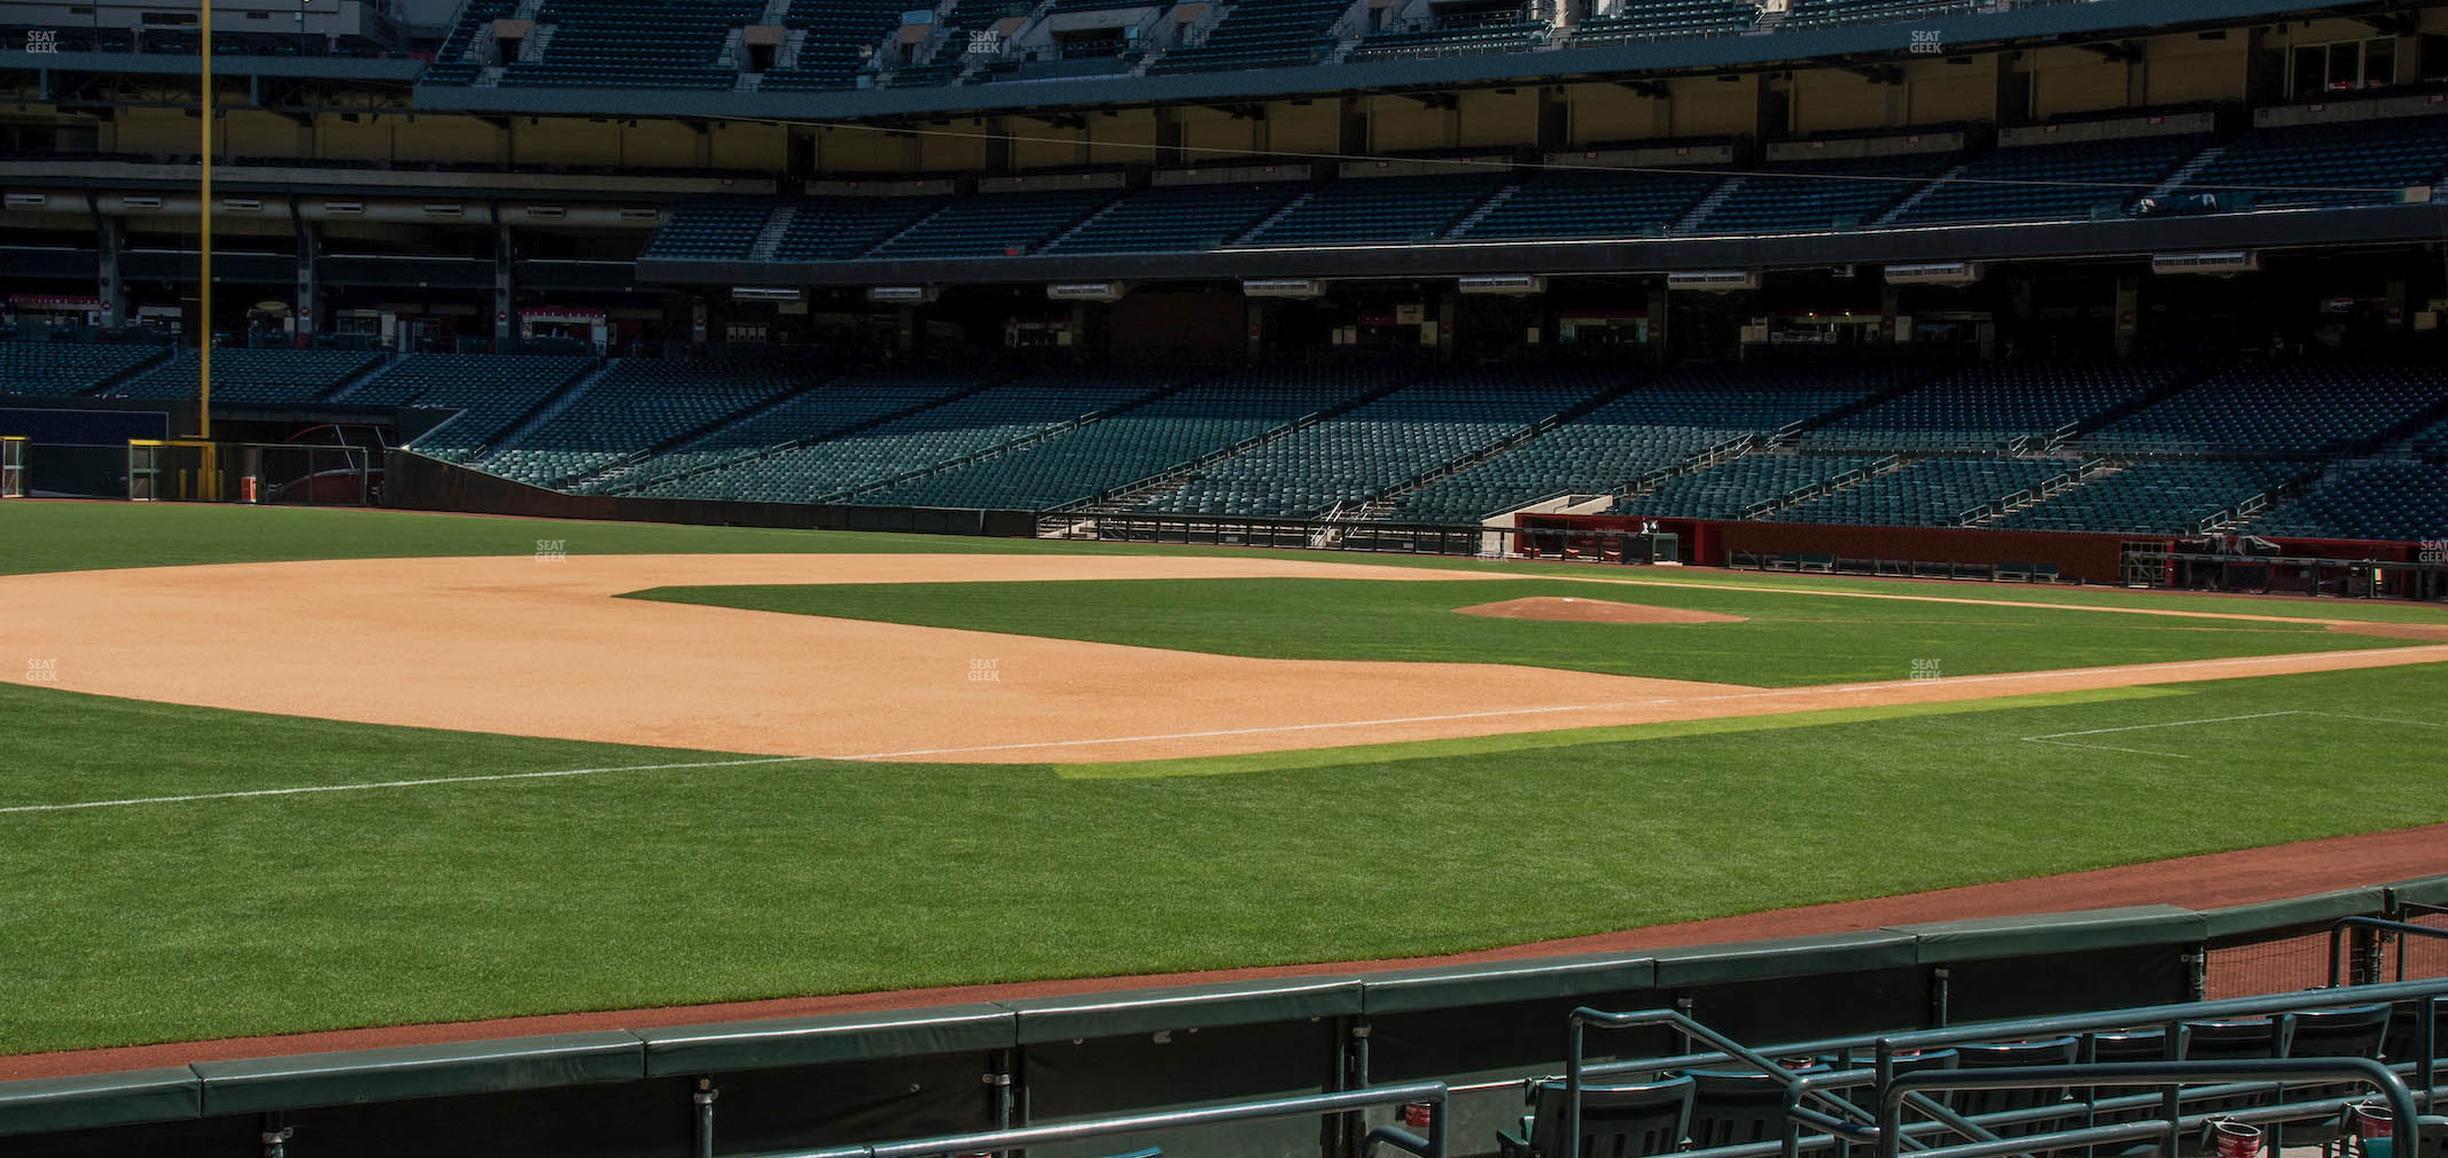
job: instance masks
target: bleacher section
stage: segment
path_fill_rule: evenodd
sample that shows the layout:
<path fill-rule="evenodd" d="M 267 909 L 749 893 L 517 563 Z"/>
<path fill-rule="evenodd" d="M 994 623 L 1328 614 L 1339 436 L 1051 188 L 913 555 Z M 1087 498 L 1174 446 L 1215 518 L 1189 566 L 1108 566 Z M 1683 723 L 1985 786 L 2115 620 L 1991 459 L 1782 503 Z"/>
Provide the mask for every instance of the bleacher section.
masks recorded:
<path fill-rule="evenodd" d="M 2298 495 L 2249 523 L 2244 530 L 2254 535 L 2411 542 L 2448 542 L 2448 464 L 2400 461 L 2373 461 L 2341 467 L 2303 489 Z"/>
<path fill-rule="evenodd" d="M 594 359 L 585 356 L 416 354 L 403 357 L 342 399 L 351 406 L 390 406 L 456 410 L 457 415 L 414 441 L 415 450 L 450 461 L 460 461 L 486 446 L 521 417 L 594 365 Z"/>
<path fill-rule="evenodd" d="M 65 396 L 85 393 L 169 354 L 168 346 L 133 343 L 36 342 L 0 341 L 0 394 L 35 396 Z"/>
<path fill-rule="evenodd" d="M 474 464 L 485 471 L 539 485 L 550 485 L 582 476 L 643 450 L 677 439 L 809 384 L 809 372 L 790 363 L 623 359 L 614 361 L 561 410 L 533 428 L 513 435 Z"/>
<path fill-rule="evenodd" d="M 2179 380 L 2184 368 L 2174 363 L 2074 365 L 2027 363 L 1982 367 L 1935 381 L 1804 435 L 1804 444 L 1816 448 L 1916 452 L 2004 450 L 2019 439 L 2045 440 L 2057 432 L 2137 402 Z"/>
<path fill-rule="evenodd" d="M 2121 215 L 2128 207 L 2210 144 L 2206 138 L 2187 136 L 2145 138 L 2003 148 L 1973 163 L 1896 216 L 1895 225 L 1998 221 L 2062 221 Z"/>
<path fill-rule="evenodd" d="M 1528 429 L 1597 395 L 1593 380 L 1569 376 L 1552 382 L 1532 373 L 1457 373 L 1409 386 L 1257 448 L 1199 469 L 1178 489 L 1152 497 L 1143 507 L 1159 512 L 1296 517 L 1319 516 L 1340 505 L 1357 503 Z"/>
<path fill-rule="evenodd" d="M 1871 468 L 1879 459 L 1859 456 L 1754 452 L 1663 481 L 1645 493 L 1616 503 L 1615 513 L 1698 519 L 1736 519 L 1762 504 L 1780 503 Z"/>
<path fill-rule="evenodd" d="M 1962 525 L 1966 515 L 2033 489 L 2074 469 L 2074 464 L 2063 460 L 1980 457 L 1931 457 L 1912 462 L 1900 469 L 1807 501 L 1770 516 L 1770 521 L 1824 524 L 1941 527 Z"/>
<path fill-rule="evenodd" d="M 1074 374 L 1052 375 L 994 386 L 839 438 L 775 452 L 697 474 L 644 487 L 639 493 L 661 496 L 783 502 L 818 502 L 997 448 L 1099 412 L 1130 405 L 1163 388 L 1163 383 L 1137 378 L 1102 379 Z"/>
<path fill-rule="evenodd" d="M 1199 44 L 1174 48 L 1158 58 L 1148 70 L 1151 75 L 1311 64 L 1324 57 L 1333 44 L 1331 25 L 1351 6 L 1348 0 L 1236 0 Z"/>
<path fill-rule="evenodd" d="M 1429 485 L 1404 499 L 1395 517 L 1406 522 L 1466 523 L 1560 494 L 1611 494 L 1653 473 L 1681 465 L 1710 450 L 1767 435 L 1856 402 L 1877 389 L 1871 376 L 1792 370 L 1753 374 L 1698 370 L 1661 384 L 1638 388 L 1520 446 Z"/>
<path fill-rule="evenodd" d="M 1099 421 L 994 458 L 917 479 L 862 496 L 860 502 L 882 505 L 941 506 L 1042 511 L 1089 500 L 1351 401 L 1362 393 L 1364 382 L 1313 378 L 1300 373 L 1253 372 L 1195 385 Z"/>
<path fill-rule="evenodd" d="M 215 404 L 295 404 L 315 401 L 378 363 L 384 355 L 369 351 L 216 348 L 212 354 L 213 400 Z M 102 392 L 105 397 L 149 399 L 195 398 L 199 383 L 199 355 L 187 349 L 160 366 L 134 376 Z"/>
<path fill-rule="evenodd" d="M 2242 461 L 2146 460 L 2106 471 L 2037 504 L 2009 514 L 1991 525 L 2003 529 L 2071 531 L 2113 530 L 2157 534 L 2191 534 L 2200 531 L 2210 519 L 2231 515 L 2242 504 L 2304 474 L 2307 463 L 2262 460 Z"/>
<path fill-rule="evenodd" d="M 2406 187 L 2433 185 L 2448 168 L 2448 117 L 2422 117 L 2308 125 L 2259 130 L 2239 138 L 2214 162 L 2189 178 L 2177 191 L 2213 194 L 2226 209 L 2264 209 L 2393 204 L 2403 201 Z"/>
<path fill-rule="evenodd" d="M 2169 398 L 2113 422 L 2080 439 L 2086 450 L 2109 453 L 2217 455 L 2252 454 L 2306 457 L 2348 449 L 2375 440 L 2448 401 L 2448 370 L 2435 366 L 2334 363 L 2309 363 L 2279 366 L 2247 366 L 2224 371 Z"/>
<path fill-rule="evenodd" d="M 506 87 L 628 87 L 713 90 L 733 88 L 738 72 L 718 60 L 730 32 L 758 21 L 765 7 L 763 0 L 545 0 L 536 15 L 537 24 L 552 31 L 540 59 L 509 64 L 499 82 Z"/>

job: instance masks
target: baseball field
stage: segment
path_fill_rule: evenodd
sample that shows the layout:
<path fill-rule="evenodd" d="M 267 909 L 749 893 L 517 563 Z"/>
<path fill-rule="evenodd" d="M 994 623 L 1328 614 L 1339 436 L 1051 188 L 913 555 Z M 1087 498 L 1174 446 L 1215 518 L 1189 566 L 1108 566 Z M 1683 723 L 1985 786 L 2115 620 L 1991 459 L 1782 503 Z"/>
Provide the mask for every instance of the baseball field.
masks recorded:
<path fill-rule="evenodd" d="M 0 509 L 0 890 L 1 1054 L 1015 981 L 1419 957 L 2448 822 L 2448 607 L 1431 559 L 221 507 L 11 502 Z"/>

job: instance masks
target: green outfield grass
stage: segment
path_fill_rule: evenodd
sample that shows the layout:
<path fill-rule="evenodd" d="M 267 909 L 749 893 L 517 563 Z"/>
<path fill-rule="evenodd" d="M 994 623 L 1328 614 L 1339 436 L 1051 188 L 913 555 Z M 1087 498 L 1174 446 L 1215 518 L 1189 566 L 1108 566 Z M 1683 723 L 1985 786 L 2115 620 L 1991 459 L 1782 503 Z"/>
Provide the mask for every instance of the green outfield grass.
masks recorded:
<path fill-rule="evenodd" d="M 2134 615 L 1961 603 L 1819 597 L 1785 591 L 1533 580 L 1404 581 L 1311 579 L 1187 580 L 748 586 L 655 589 L 639 596 L 666 601 L 1269 658 L 1518 664 L 1604 673 L 1766 686 L 1905 679 L 1914 674 L 1967 675 L 2405 645 L 2404 641 L 2328 631 L 2318 625 Z M 1541 596 L 1607 600 L 1744 616 L 1742 623 L 1641 625 L 1499 619 L 1458 614 L 1457 607 Z"/>
<path fill-rule="evenodd" d="M 390 1023 L 885 988 L 1446 952 L 1671 921 L 2019 877 L 2448 819 L 2448 776 L 2433 757 L 2448 666 L 2229 682 L 1734 728 L 1615 729 L 1512 743 L 1461 742 L 1380 748 L 1362 762 L 1299 767 L 1322 754 L 1090 768 L 775 763 L 0 814 L 0 970 L 13 986 L 0 1011 L 0 1050 L 21 1051 Z M 289 720 L 0 686 L 14 751 L 0 778 L 0 809 L 137 797 L 722 759 L 712 756 Z M 2025 738 L 2133 725 L 2104 748 Z M 2386 769 L 2341 792 L 2338 768 Z"/>
<path fill-rule="evenodd" d="M 9 757 L 0 761 L 1 1052 L 887 988 L 1435 953 L 2448 820 L 2448 773 L 2436 758 L 2448 664 L 2317 675 L 1198 760 L 1060 766 L 884 765 L 797 761 L 359 725 L 142 703 L 0 683 Z M 1570 666 L 1630 662 L 1570 624 L 1571 637 L 1453 635 L 1441 600 L 1487 601 L 1553 588 L 1679 606 L 1756 608 L 1754 623 L 1694 628 L 1695 647 L 1648 645 L 1639 661 L 1696 670 L 1734 629 L 1791 630 L 1805 655 L 1733 682 L 1898 674 L 1926 652 L 1956 675 L 2026 648 L 2293 648 L 2386 644 L 2272 624 L 2084 640 L 2126 617 L 1772 594 L 1774 588 L 1874 590 L 2443 621 L 2437 608 L 1575 569 L 1526 564 L 1525 575 L 1590 574 L 1703 585 L 1607 589 L 1546 579 L 1484 585 L 1351 583 L 1351 597 L 1303 583 L 1307 648 L 1413 648 L 1397 658 L 1512 658 Z M 93 504 L 0 504 L 0 571 L 326 557 L 531 553 L 537 538 L 566 539 L 572 551 L 1067 551 L 1072 545 L 363 513 Z M 1180 584 L 1065 584 L 1031 593 L 978 584 L 958 608 L 931 590 L 900 594 L 1008 626 L 1051 593 L 1140 633 Z M 1162 625 L 1221 647 L 1288 614 L 1259 605 Z M 1881 632 L 1908 636 L 1882 665 L 1867 651 Z M 2005 644 L 2012 621 L 2052 625 Z M 1285 603 L 1263 582 L 1249 599 Z"/>

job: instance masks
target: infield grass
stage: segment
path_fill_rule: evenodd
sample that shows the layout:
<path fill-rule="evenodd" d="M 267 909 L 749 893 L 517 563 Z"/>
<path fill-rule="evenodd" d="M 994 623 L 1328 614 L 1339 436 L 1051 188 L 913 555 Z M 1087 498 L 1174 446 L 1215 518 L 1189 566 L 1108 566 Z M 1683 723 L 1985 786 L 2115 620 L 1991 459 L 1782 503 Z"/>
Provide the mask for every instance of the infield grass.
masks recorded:
<path fill-rule="evenodd" d="M 1824 596 L 1783 591 L 1538 580 L 1411 581 L 1268 578 L 1227 579 L 752 586 L 654 589 L 637 597 L 666 601 L 1277 659 L 1495 663 L 1767 687 L 1965 675 L 2400 646 L 2408 642 L 2326 630 L 2315 624 L 2115 614 L 2079 610 Z M 1458 614 L 1456 608 L 1539 596 L 1604 600 L 1743 616 L 1745 623 L 1618 624 L 1497 618 Z"/>

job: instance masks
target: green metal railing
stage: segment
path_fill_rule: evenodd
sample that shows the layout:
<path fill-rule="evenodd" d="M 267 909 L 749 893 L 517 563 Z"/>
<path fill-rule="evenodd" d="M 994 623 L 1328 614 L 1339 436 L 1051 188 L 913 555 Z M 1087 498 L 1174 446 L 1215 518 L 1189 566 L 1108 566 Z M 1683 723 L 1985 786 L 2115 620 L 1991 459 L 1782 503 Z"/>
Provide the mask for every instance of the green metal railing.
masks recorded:
<path fill-rule="evenodd" d="M 947 1158 L 954 1155 L 999 1153 L 1039 1145 L 1076 1142 L 1148 1131 L 1288 1118 L 1338 1115 L 1377 1107 L 1425 1104 L 1431 1108 L 1424 1134 L 1389 1125 L 1370 1129 L 1363 1141 L 1364 1154 L 1381 1142 L 1421 1158 L 1447 1158 L 1446 1084 L 1435 1080 L 1342 1091 L 945 1136 L 769 1154 L 762 1158 Z"/>

